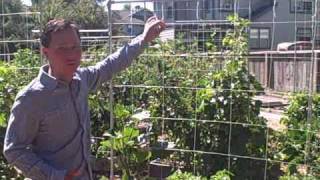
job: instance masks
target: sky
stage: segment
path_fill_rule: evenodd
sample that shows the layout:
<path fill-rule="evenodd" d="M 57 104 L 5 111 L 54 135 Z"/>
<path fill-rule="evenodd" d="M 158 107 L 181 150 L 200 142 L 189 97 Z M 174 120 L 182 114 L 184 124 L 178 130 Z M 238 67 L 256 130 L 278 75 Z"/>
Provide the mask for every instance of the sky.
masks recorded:
<path fill-rule="evenodd" d="M 30 6 L 31 4 L 31 0 L 22 0 L 22 3 Z"/>
<path fill-rule="evenodd" d="M 124 4 L 122 3 L 116 3 L 112 5 L 112 10 L 119 10 L 123 8 Z M 131 3 L 131 7 L 133 8 L 138 5 L 142 7 L 144 7 L 144 3 Z M 153 10 L 153 6 L 152 3 L 148 2 L 146 2 L 146 8 L 151 9 L 149 10 Z M 22 0 L 23 3 L 27 5 L 31 5 L 31 0 Z"/>

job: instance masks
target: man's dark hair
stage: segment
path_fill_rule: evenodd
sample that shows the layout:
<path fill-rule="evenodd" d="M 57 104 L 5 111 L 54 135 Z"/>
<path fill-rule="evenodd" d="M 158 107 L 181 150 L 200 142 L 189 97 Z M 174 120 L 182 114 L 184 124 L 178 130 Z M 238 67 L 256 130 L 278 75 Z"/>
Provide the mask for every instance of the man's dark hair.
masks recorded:
<path fill-rule="evenodd" d="M 49 47 L 49 45 L 51 41 L 51 36 L 52 32 L 55 32 L 70 28 L 74 29 L 76 32 L 80 40 L 80 35 L 78 26 L 73 22 L 68 20 L 60 19 L 53 19 L 49 21 L 44 28 L 40 38 L 41 43 L 43 47 Z"/>

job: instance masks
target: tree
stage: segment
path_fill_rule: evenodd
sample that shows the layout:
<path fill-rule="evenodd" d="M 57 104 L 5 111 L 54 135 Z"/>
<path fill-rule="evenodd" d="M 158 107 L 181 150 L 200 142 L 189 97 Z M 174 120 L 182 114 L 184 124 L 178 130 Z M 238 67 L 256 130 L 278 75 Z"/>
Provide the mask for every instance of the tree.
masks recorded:
<path fill-rule="evenodd" d="M 0 26 L 0 37 L 4 40 L 10 41 L 13 40 L 22 40 L 29 39 L 31 30 L 33 25 L 32 17 L 22 14 L 24 15 L 14 15 L 2 16 L 1 19 L 3 21 Z M 0 4 L 0 12 L 3 14 L 16 13 L 20 12 L 24 12 L 27 10 L 26 9 L 20 0 L 13 0 L 11 1 L 2 1 L 4 2 Z M 19 43 L 7 42 L 0 45 L 0 53 L 3 54 L 7 54 L 15 52 L 18 48 L 22 48 L 27 47 L 28 43 Z"/>
<path fill-rule="evenodd" d="M 107 14 L 104 9 L 104 7 L 100 6 L 96 1 L 88 0 L 82 0 L 77 3 L 72 5 L 71 4 L 71 8 L 74 13 L 75 17 L 74 15 L 73 17 L 77 23 L 81 25 L 82 28 L 106 28 L 108 24 L 107 18 Z"/>
<path fill-rule="evenodd" d="M 80 28 L 107 28 L 107 14 L 104 9 L 105 8 L 99 4 L 105 1 L 105 0 L 94 1 L 90 0 L 45 0 L 41 1 L 37 0 L 32 0 L 32 9 L 35 11 L 40 11 L 42 14 L 41 22 L 39 23 L 39 27 L 43 27 L 43 25 L 51 19 L 56 18 L 60 18 L 69 19 L 74 21 L 79 24 Z"/>
<path fill-rule="evenodd" d="M 126 4 L 123 6 L 123 10 L 131 10 L 131 5 L 130 4 Z"/>

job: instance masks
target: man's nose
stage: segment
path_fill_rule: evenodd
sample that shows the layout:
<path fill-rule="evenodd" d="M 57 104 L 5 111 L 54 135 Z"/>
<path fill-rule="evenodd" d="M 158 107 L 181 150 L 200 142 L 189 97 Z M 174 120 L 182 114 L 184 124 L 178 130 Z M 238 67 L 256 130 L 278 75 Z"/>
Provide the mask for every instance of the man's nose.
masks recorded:
<path fill-rule="evenodd" d="M 74 58 L 81 57 L 81 49 L 79 52 L 77 49 L 77 51 L 69 49 L 69 50 L 65 52 L 65 56 L 69 58 Z"/>

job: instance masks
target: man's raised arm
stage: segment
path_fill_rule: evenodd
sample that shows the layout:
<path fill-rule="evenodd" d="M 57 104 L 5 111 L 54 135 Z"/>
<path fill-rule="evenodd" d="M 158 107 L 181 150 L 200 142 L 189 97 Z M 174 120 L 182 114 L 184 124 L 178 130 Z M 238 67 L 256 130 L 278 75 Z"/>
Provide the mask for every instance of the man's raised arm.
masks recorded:
<path fill-rule="evenodd" d="M 124 46 L 114 53 L 110 55 L 105 59 L 94 66 L 91 66 L 86 68 L 82 68 L 80 72 L 82 77 L 87 83 L 89 90 L 94 90 L 102 83 L 111 79 L 114 74 L 119 72 L 127 68 L 138 55 L 142 53 L 144 46 L 148 43 L 152 41 L 165 29 L 165 25 L 164 21 L 158 19 L 157 17 L 153 16 L 147 20 L 144 30 L 143 34 L 140 35 L 135 38 L 129 43 Z"/>

